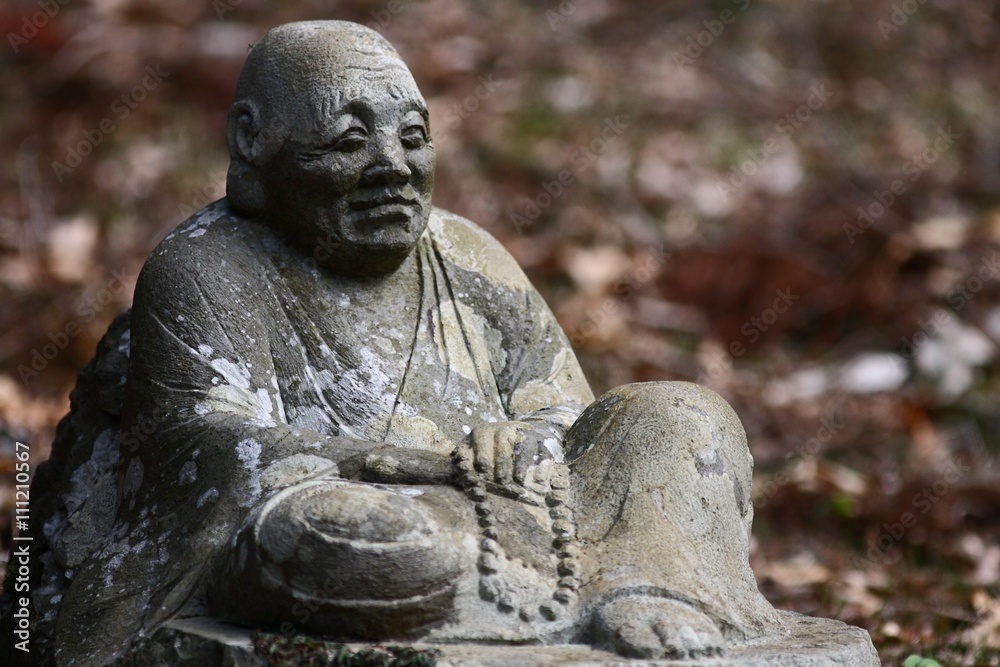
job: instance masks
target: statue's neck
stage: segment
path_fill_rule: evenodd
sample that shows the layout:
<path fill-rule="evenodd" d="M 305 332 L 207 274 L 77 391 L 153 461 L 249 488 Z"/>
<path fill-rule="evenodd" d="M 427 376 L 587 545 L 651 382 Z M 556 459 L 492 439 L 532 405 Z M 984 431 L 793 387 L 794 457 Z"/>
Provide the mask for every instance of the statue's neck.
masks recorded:
<path fill-rule="evenodd" d="M 410 264 L 416 270 L 415 252 L 416 246 L 401 249 L 379 248 L 362 248 L 334 242 L 328 238 L 315 242 L 302 240 L 307 237 L 260 220 L 264 225 L 268 227 L 295 253 L 301 256 L 304 261 L 312 263 L 326 272 L 343 280 L 365 282 L 377 282 L 391 279 L 407 269 Z"/>

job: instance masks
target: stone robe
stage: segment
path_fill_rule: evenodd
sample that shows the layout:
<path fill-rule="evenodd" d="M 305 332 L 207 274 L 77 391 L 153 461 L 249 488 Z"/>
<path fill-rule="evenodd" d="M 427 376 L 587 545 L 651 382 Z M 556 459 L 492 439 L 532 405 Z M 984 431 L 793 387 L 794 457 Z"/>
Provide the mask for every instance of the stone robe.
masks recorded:
<path fill-rule="evenodd" d="M 120 654 L 134 637 L 147 636 L 169 618 L 206 613 L 206 587 L 226 543 L 254 509 L 283 489 L 311 479 L 334 479 L 375 444 L 447 455 L 477 424 L 516 419 L 564 433 L 593 397 L 567 341 L 547 306 L 506 251 L 487 234 L 460 217 L 435 209 L 414 253 L 398 273 L 409 278 L 389 287 L 337 278 L 321 270 L 260 222 L 236 217 L 223 199 L 200 211 L 156 247 L 138 280 L 132 317 L 131 361 L 123 416 L 118 511 L 111 539 L 75 575 L 60 609 L 56 648 L 100 662 Z M 500 542 L 546 544 L 545 521 L 514 516 L 525 503 L 507 502 L 511 539 Z M 457 488 L 442 486 L 436 492 L 461 516 L 474 561 L 476 527 L 472 505 Z M 467 588 L 474 585 L 475 567 L 470 563 Z"/>

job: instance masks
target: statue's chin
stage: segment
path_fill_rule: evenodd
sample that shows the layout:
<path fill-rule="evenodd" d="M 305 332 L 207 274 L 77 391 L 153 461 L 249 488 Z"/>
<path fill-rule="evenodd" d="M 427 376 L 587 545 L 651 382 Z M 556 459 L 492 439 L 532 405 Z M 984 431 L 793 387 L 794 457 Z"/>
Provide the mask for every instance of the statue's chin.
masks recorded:
<path fill-rule="evenodd" d="M 304 223 L 302 217 L 291 219 L 279 214 L 271 216 L 268 223 L 285 241 L 326 270 L 347 277 L 376 277 L 394 272 L 414 250 L 427 224 L 427 217 L 409 206 L 390 205 L 374 207 L 363 211 L 354 211 L 339 219 L 332 219 L 319 216 L 320 220 Z"/>
<path fill-rule="evenodd" d="M 420 235 L 395 233 L 388 233 L 381 232 L 359 241 L 346 241 L 334 248 L 327 246 L 332 251 L 321 257 L 317 257 L 318 263 L 322 268 L 335 274 L 350 278 L 369 278 L 388 275 L 396 271 L 414 251 Z"/>
<path fill-rule="evenodd" d="M 395 246 L 374 245 L 361 248 L 354 248 L 354 252 L 340 256 L 333 256 L 319 265 L 325 269 L 339 275 L 347 277 L 369 278 L 387 275 L 396 271 L 413 251 L 415 244 Z"/>
<path fill-rule="evenodd" d="M 412 206 L 394 204 L 375 207 L 361 211 L 353 211 L 344 226 L 344 243 L 374 253 L 392 253 L 402 251 L 406 253 L 412 250 L 427 224 L 427 219 L 420 210 Z"/>
<path fill-rule="evenodd" d="M 331 270 L 346 275 L 374 276 L 387 274 L 396 270 L 414 250 L 421 235 L 426 227 L 427 218 L 408 206 L 389 205 L 369 209 L 353 218 L 348 233 L 335 254 L 325 265 Z"/>

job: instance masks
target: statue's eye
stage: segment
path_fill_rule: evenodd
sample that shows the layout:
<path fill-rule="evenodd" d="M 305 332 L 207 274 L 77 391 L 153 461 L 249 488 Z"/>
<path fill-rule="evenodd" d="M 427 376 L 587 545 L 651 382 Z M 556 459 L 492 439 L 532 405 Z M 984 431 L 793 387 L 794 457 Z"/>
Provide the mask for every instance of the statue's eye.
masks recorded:
<path fill-rule="evenodd" d="M 351 127 L 335 139 L 329 150 L 341 152 L 353 152 L 363 147 L 368 136 L 367 132 L 363 128 L 355 127 Z"/>
<path fill-rule="evenodd" d="M 403 128 L 400 133 L 401 140 L 405 147 L 413 149 L 422 147 L 428 143 L 428 138 L 424 127 L 420 125 L 411 125 Z"/>
<path fill-rule="evenodd" d="M 313 160 L 323 158 L 333 152 L 348 153 L 356 151 L 363 147 L 368 137 L 368 134 L 363 127 L 352 126 L 343 132 L 328 143 L 302 152 L 302 156 L 309 160 Z"/>

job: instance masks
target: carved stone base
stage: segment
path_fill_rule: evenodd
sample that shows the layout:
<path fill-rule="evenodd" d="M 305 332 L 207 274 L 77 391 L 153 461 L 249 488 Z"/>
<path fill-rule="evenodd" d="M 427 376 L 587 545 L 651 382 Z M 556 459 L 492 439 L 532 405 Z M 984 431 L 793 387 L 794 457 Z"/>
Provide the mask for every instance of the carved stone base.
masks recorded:
<path fill-rule="evenodd" d="M 437 661 L 440 667 L 529 667 L 556 665 L 606 667 L 617 664 L 623 667 L 660 666 L 697 667 L 878 667 L 881 663 L 866 631 L 835 620 L 808 617 L 790 612 L 779 612 L 792 634 L 780 641 L 753 646 L 733 647 L 725 658 L 689 660 L 629 660 L 581 645 L 525 646 L 438 645 L 445 655 Z M 205 618 L 178 620 L 160 630 L 127 660 L 125 664 L 216 665 L 239 667 L 259 667 L 267 664 L 263 658 L 254 654 L 251 639 L 252 631 Z"/>

